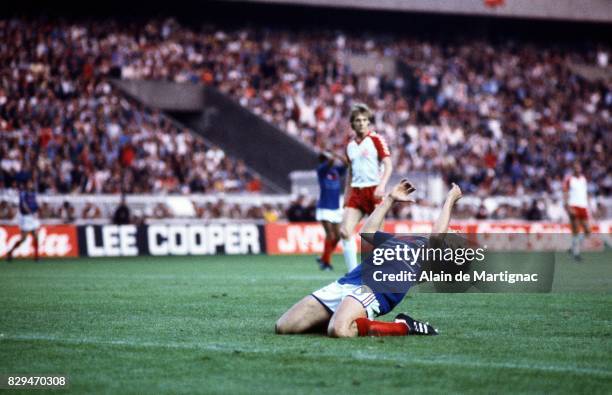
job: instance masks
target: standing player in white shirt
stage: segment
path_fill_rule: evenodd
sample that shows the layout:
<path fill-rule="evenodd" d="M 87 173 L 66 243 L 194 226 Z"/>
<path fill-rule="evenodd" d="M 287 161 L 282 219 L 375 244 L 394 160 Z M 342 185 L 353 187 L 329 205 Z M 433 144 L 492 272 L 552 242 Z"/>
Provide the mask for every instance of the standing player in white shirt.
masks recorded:
<path fill-rule="evenodd" d="M 589 211 L 590 201 L 588 195 L 588 184 L 586 178 L 583 174 L 581 165 L 577 162 L 573 165 L 573 174 L 569 175 L 564 181 L 563 187 L 564 195 L 564 204 L 569 216 L 573 235 L 572 242 L 571 253 L 577 261 L 581 260 L 580 253 L 581 244 L 585 236 L 590 235 L 589 216 Z M 580 227 L 583 231 L 583 234 L 580 234 Z"/>
<path fill-rule="evenodd" d="M 392 173 L 392 164 L 389 150 L 383 138 L 374 132 L 370 130 L 370 121 L 372 117 L 372 111 L 364 104 L 356 104 L 351 108 L 350 119 L 351 127 L 355 133 L 354 139 L 349 142 L 346 149 L 346 154 L 349 165 L 345 195 L 345 208 L 340 229 L 345 261 L 349 272 L 353 270 L 358 264 L 356 256 L 357 252 L 356 243 L 353 235 L 355 227 L 364 216 L 371 214 L 384 197 L 386 185 Z M 381 163 L 384 167 L 382 174 L 380 167 Z"/>

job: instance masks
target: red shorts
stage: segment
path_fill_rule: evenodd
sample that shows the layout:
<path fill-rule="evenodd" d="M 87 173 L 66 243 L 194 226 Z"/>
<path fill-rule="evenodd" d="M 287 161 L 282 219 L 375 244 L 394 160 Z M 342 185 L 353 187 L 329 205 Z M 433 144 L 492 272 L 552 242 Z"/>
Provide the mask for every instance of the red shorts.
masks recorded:
<path fill-rule="evenodd" d="M 588 212 L 587 208 L 575 206 L 570 206 L 569 209 L 570 216 L 571 216 L 576 219 L 581 220 L 587 220 L 588 218 Z"/>
<path fill-rule="evenodd" d="M 351 187 L 351 188 L 345 207 L 349 207 L 358 209 L 364 213 L 369 215 L 373 212 L 375 207 L 383 200 L 379 198 L 375 198 L 374 193 L 376 186 L 369 187 L 365 187 L 361 188 L 355 187 Z"/>

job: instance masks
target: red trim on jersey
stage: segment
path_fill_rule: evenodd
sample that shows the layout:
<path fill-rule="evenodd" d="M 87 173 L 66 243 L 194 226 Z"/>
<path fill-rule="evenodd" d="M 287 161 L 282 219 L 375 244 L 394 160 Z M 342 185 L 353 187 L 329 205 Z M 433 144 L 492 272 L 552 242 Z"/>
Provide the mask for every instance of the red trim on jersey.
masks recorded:
<path fill-rule="evenodd" d="M 374 144 L 378 154 L 378 157 L 379 161 L 385 158 L 390 156 L 390 152 L 386 143 L 384 139 L 379 135 L 375 133 L 370 133 L 368 136 L 371 138 Z"/>

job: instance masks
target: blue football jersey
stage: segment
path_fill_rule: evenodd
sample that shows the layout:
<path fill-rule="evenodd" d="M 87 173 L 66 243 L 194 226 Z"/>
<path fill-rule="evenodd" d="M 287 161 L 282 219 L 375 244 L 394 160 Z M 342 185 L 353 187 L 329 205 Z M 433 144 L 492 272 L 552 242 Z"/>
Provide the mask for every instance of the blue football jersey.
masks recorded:
<path fill-rule="evenodd" d="M 320 190 L 319 201 L 318 199 L 317 208 L 328 209 L 334 210 L 340 208 L 340 197 L 342 190 L 342 178 L 346 171 L 346 166 L 336 166 L 325 163 L 321 165 L 317 168 L 317 174 Z"/>
<path fill-rule="evenodd" d="M 21 214 L 32 214 L 38 211 L 38 205 L 36 200 L 36 196 L 35 192 L 29 191 L 20 191 L 19 196 L 19 206 Z"/>
<path fill-rule="evenodd" d="M 376 232 L 374 236 L 374 244 L 376 248 L 393 249 L 398 245 L 402 246 L 408 243 L 409 249 L 423 247 L 427 242 L 428 238 L 420 236 L 414 236 L 397 238 L 390 234 L 382 232 Z M 380 305 L 380 315 L 386 314 L 402 301 L 409 289 L 414 283 L 403 284 L 401 292 L 373 292 Z M 338 283 L 343 284 L 364 285 L 364 281 L 363 277 L 364 271 L 364 261 L 357 267 L 338 280 Z M 421 270 L 421 262 L 413 262 L 410 264 L 389 265 L 397 271 L 404 269 L 410 270 L 418 277 Z M 372 259 L 371 254 L 364 259 Z"/>

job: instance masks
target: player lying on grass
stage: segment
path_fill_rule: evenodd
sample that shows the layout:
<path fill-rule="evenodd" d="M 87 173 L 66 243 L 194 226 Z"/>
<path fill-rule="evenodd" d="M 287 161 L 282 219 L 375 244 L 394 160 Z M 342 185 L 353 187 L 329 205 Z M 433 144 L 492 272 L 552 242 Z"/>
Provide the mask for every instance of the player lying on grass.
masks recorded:
<path fill-rule="evenodd" d="M 393 322 L 374 321 L 373 318 L 389 313 L 404 297 L 407 291 L 402 293 L 382 293 L 372 292 L 364 286 L 362 278 L 363 262 L 345 276 L 305 297 L 281 316 L 275 326 L 276 334 L 299 334 L 327 330 L 327 334 L 332 337 L 376 336 L 425 335 L 434 335 L 438 332 L 428 324 L 417 321 L 405 314 L 399 314 Z M 374 239 L 385 240 L 379 247 L 389 248 L 408 243 L 409 248 L 419 248 L 409 241 L 395 238 L 391 235 L 380 232 L 385 216 L 394 204 L 400 202 L 414 202 L 409 195 L 416 189 L 406 180 L 401 180 L 375 209 L 362 228 L 362 234 L 375 234 Z M 453 184 L 447 196 L 438 219 L 433 225 L 432 234 L 447 234 L 452 207 L 462 195 L 458 186 Z"/>

